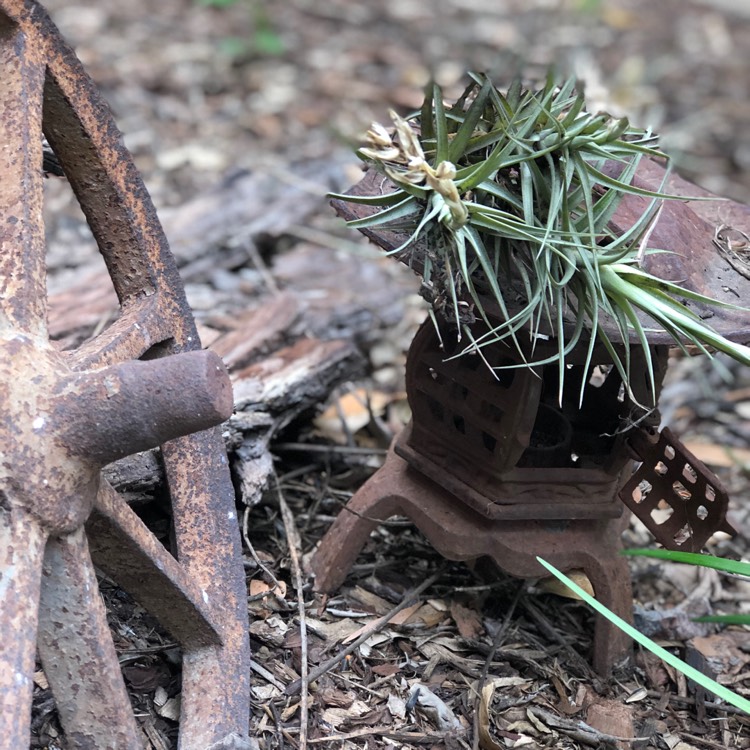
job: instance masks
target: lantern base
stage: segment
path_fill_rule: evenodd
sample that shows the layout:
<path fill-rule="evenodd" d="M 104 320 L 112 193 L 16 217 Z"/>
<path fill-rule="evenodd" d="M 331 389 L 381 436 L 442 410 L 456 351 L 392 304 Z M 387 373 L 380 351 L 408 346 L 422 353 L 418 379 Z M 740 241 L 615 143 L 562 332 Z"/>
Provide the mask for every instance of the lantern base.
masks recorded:
<path fill-rule="evenodd" d="M 493 520 L 513 521 L 528 520 L 535 521 L 552 520 L 567 521 L 589 519 L 614 519 L 622 517 L 625 509 L 617 493 L 625 481 L 623 470 L 612 473 L 600 469 L 550 468 L 544 466 L 516 468 L 506 472 L 501 479 L 486 472 L 477 460 L 468 463 L 446 449 L 439 451 L 434 437 L 428 453 L 419 449 L 424 431 L 411 424 L 401 431 L 394 442 L 393 450 L 420 473 L 431 478 L 452 495 L 455 501 L 468 505 L 479 514 Z"/>
<path fill-rule="evenodd" d="M 467 561 L 488 556 L 504 571 L 519 578 L 539 578 L 548 573 L 536 560 L 537 554 L 563 571 L 582 569 L 589 579 L 599 601 L 626 621 L 632 621 L 632 592 L 629 568 L 626 561 L 618 554 L 622 547 L 620 536 L 626 517 L 616 519 L 536 520 L 494 520 L 480 514 L 411 466 L 394 451 L 392 447 L 383 466 L 354 495 L 324 537 L 312 560 L 316 591 L 331 592 L 341 585 L 371 533 L 380 523 L 395 515 L 407 516 L 441 555 L 450 560 Z M 604 617 L 597 615 L 594 637 L 593 666 L 601 675 L 607 675 L 615 664 L 629 654 L 631 640 Z"/>

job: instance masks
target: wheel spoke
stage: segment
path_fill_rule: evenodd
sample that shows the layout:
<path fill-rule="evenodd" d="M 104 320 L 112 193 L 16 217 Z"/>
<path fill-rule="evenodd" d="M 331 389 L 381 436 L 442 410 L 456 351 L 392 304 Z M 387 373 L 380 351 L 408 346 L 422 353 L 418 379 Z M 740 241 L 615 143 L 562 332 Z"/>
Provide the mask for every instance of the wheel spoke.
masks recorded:
<path fill-rule="evenodd" d="M 145 607 L 184 647 L 201 647 L 218 644 L 220 640 L 217 630 L 220 626 L 220 617 L 207 604 L 208 596 L 195 579 L 189 576 L 110 485 L 104 481 L 97 497 L 95 510 L 86 525 L 92 557 L 95 564 Z"/>
<path fill-rule="evenodd" d="M 0 632 L 3 636 L 0 640 L 0 736 L 5 747 L 22 748 L 29 746 L 31 706 L 35 660 L 38 604 L 40 595 L 40 581 L 46 534 L 31 515 L 16 509 L 5 509 L 0 503 Z M 0 491 L 0 502 L 4 496 Z"/>
<path fill-rule="evenodd" d="M 63 728 L 77 747 L 95 747 L 104 750 L 140 747 L 140 734 L 123 680 L 108 625 L 83 529 L 79 529 L 69 535 L 50 539 L 44 558 L 38 644 L 44 670 L 53 692 Z"/>
<path fill-rule="evenodd" d="M 165 317 L 160 312 L 156 297 L 129 306 L 122 314 L 108 329 L 92 339 L 83 343 L 78 349 L 69 353 L 69 363 L 75 370 L 98 369 L 132 359 L 138 359 L 153 346 L 171 338 L 170 330 Z"/>
<path fill-rule="evenodd" d="M 42 214 L 42 118 L 45 65 L 41 48 L 23 34 L 18 26 L 0 12 L 0 113 L 0 253 L 0 331 L 17 328 L 34 336 L 46 336 L 46 286 L 44 230 Z"/>

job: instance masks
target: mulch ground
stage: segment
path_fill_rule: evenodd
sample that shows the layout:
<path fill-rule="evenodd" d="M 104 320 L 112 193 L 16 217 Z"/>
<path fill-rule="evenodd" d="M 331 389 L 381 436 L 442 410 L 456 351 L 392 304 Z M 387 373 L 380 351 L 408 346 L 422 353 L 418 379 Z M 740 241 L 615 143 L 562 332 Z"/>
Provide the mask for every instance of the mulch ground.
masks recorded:
<path fill-rule="evenodd" d="M 403 387 L 404 352 L 425 310 L 416 295 L 417 283 L 406 269 L 392 270 L 386 300 L 398 314 L 373 316 L 373 291 L 355 280 L 383 261 L 335 221 L 323 195 L 357 180 L 359 170 L 347 144 L 374 119 L 384 121 L 389 105 L 404 111 L 418 105 L 431 62 L 449 93 L 465 72 L 450 51 L 473 39 L 475 61 L 483 62 L 498 38 L 510 52 L 524 46 L 530 3 L 498 3 L 496 12 L 465 0 L 442 3 L 458 30 L 443 49 L 435 16 L 420 2 L 354 4 L 341 0 L 322 5 L 300 0 L 277 4 L 239 0 L 221 7 L 185 0 L 122 3 L 106 0 L 87 7 L 54 0 L 46 4 L 109 101 L 158 207 L 167 215 L 238 169 L 295 181 L 306 163 L 334 165 L 303 176 L 308 190 L 316 198 L 308 215 L 278 234 L 251 238 L 258 250 L 214 273 L 196 272 L 186 289 L 199 322 L 207 332 L 221 330 L 222 317 L 254 304 L 275 284 L 315 307 L 316 292 L 330 292 L 331 279 L 311 275 L 302 289 L 300 273 L 288 271 L 304 254 L 312 268 L 349 269 L 347 317 L 369 310 L 367 324 L 353 324 L 367 368 L 353 380 L 337 386 L 320 408 L 303 410 L 271 441 L 276 482 L 243 511 L 253 665 L 252 732 L 264 750 L 299 747 L 301 710 L 307 710 L 306 744 L 351 747 L 573 748 L 620 747 L 672 749 L 750 747 L 749 718 L 724 707 L 647 653 L 637 652 L 633 663 L 604 681 L 589 668 L 593 619 L 586 606 L 551 592 L 545 582 L 521 582 L 483 564 L 446 563 L 405 520 L 391 519 L 373 534 L 340 591 L 327 597 L 314 593 L 309 576 L 295 576 L 295 560 L 306 572 L 311 552 L 346 502 L 380 464 L 391 437 L 409 417 Z M 694 623 L 692 617 L 712 612 L 748 612 L 749 583 L 709 572 L 641 560 L 632 562 L 637 626 L 745 696 L 750 692 L 750 636 L 745 630 Z M 730 491 L 737 538 L 717 540 L 710 551 L 735 558 L 747 556 L 746 530 L 750 503 L 750 376 L 738 367 L 730 384 L 699 360 L 675 360 L 665 387 L 661 410 L 677 434 L 718 473 Z M 126 681 L 151 748 L 175 748 L 180 685 L 178 652 L 145 611 L 105 579 L 102 585 Z M 94 261 L 94 248 L 62 182 L 49 180 L 47 200 L 51 291 L 61 293 Z M 53 702 L 39 673 L 34 718 L 34 747 L 63 748 Z M 307 689 L 295 692 L 304 649 L 309 669 L 330 665 Z M 626 546 L 647 546 L 653 541 L 635 522 L 626 532 Z M 147 518 L 155 531 L 166 534 L 169 520 L 156 509 Z M 305 626 L 299 619 L 298 596 L 305 601 Z M 543 54 L 530 51 L 532 66 L 543 62 Z M 511 15 L 517 4 L 528 12 Z"/>

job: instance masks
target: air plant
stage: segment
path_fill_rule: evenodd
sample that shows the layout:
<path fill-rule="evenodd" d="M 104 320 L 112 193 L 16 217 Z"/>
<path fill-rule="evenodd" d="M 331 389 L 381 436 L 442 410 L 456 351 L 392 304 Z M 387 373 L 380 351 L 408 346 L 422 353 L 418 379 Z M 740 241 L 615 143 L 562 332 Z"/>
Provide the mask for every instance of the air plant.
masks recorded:
<path fill-rule="evenodd" d="M 348 223 L 359 229 L 371 227 L 407 232 L 409 238 L 393 252 L 420 272 L 430 299 L 441 301 L 439 312 L 455 324 L 460 354 L 477 353 L 502 341 L 517 348 L 525 367 L 558 361 L 562 394 L 567 354 L 582 341 L 587 347 L 586 370 L 590 367 L 596 341 L 602 342 L 626 385 L 630 380 L 630 341 L 644 346 L 652 392 L 656 390 L 646 331 L 665 330 L 682 349 L 691 344 L 704 354 L 716 349 L 750 365 L 750 349 L 718 334 L 688 306 L 691 302 L 730 306 L 647 273 L 639 266 L 645 254 L 660 251 L 647 245 L 663 201 L 678 197 L 631 183 L 643 157 L 667 161 L 652 133 L 631 127 L 627 120 L 586 112 L 584 96 L 573 78 L 558 85 L 552 73 L 538 90 L 525 89 L 518 80 L 502 94 L 486 75 L 472 74 L 470 84 L 453 106 L 445 106 L 440 86 L 430 85 L 421 111 L 406 119 L 391 111 L 395 134 L 375 122 L 358 154 L 391 181 L 393 191 L 374 196 L 336 195 L 339 200 L 378 207 L 377 213 Z M 650 198 L 648 207 L 628 230 L 616 232 L 611 221 L 622 199 L 629 194 Z M 552 337 L 558 345 L 555 355 L 534 359 L 534 342 Z M 611 176 L 605 166 L 614 162 L 622 166 L 618 177 Z M 642 314 L 654 321 L 652 330 Z M 482 321 L 481 332 L 472 323 Z"/>

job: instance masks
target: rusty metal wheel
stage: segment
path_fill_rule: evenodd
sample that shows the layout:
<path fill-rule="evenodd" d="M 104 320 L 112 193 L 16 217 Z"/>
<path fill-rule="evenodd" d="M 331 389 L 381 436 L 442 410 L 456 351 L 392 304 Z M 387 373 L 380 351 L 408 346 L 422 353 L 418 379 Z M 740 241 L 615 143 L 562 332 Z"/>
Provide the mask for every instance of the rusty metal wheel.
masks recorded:
<path fill-rule="evenodd" d="M 16 750 L 29 746 L 32 681 L 37 649 L 54 696 L 70 748 L 141 748 L 143 743 L 123 681 L 98 589 L 95 568 L 100 569 L 140 602 L 181 645 L 183 654 L 180 749 L 248 748 L 249 664 L 246 600 L 234 499 L 224 448 L 216 426 L 232 409 L 231 388 L 221 361 L 201 348 L 176 268 L 148 195 L 104 103 L 43 9 L 31 0 L 0 0 L 0 735 L 0 745 Z M 45 251 L 42 211 L 42 132 L 52 146 L 77 197 L 107 265 L 122 307 L 112 327 L 72 351 L 57 351 L 47 334 Z M 176 553 L 171 555 L 99 473 L 102 466 L 120 457 L 160 444 L 171 498 Z"/>

